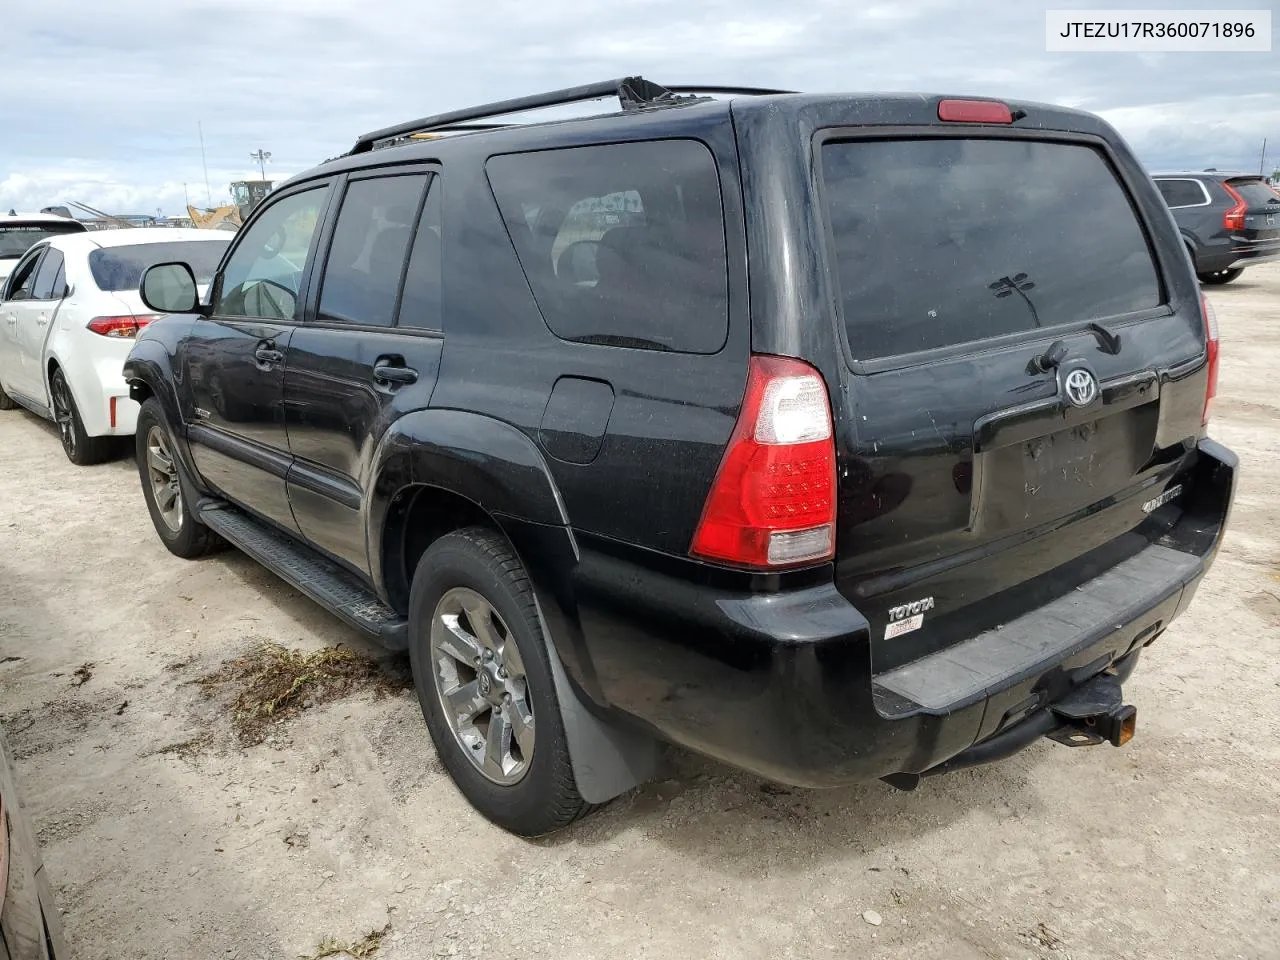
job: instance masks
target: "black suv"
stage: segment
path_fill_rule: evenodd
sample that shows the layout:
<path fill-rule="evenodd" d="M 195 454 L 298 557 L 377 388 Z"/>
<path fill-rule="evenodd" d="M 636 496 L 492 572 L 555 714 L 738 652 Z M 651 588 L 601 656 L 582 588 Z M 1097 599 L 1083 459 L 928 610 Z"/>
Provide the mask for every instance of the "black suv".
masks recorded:
<path fill-rule="evenodd" d="M 1238 278 L 1246 267 L 1267 261 L 1280 260 L 1280 194 L 1259 175 L 1206 171 L 1197 173 L 1154 174 L 1153 178 L 1172 214 L 1189 252 L 1199 279 L 1206 284 L 1226 284 Z"/>
<path fill-rule="evenodd" d="M 647 777 L 665 740 L 785 783 L 821 788 L 876 777 L 910 789 L 924 776 L 1005 756 L 1046 734 L 1069 743 L 1126 742 L 1135 726 L 1119 684 L 1189 600 L 1219 545 L 1234 487 L 1236 458 L 1204 435 L 1217 376 L 1217 334 L 1161 197 L 1118 135 L 1097 116 L 1049 106 L 917 96 L 843 96 L 661 86 L 631 78 L 435 116 L 381 130 L 269 196 L 236 236 L 202 305 L 183 264 L 153 266 L 141 287 L 152 309 L 175 313 L 140 336 L 124 371 L 139 402 L 138 465 L 156 530 L 173 553 L 192 558 L 226 539 L 389 648 L 408 648 L 423 713 L 443 762 L 468 800 L 495 822 L 524 835 L 553 830 Z M 501 126 L 495 116 L 610 95 L 622 108 L 603 116 Z"/>

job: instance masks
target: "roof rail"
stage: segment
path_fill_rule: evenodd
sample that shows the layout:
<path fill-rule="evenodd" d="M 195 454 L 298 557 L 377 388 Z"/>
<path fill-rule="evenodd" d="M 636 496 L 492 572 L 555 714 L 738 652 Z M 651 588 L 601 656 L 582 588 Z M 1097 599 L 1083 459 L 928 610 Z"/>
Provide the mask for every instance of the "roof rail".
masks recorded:
<path fill-rule="evenodd" d="M 792 92 L 759 88 L 715 86 L 696 86 L 666 87 L 635 76 L 574 87 L 456 110 L 386 127 L 361 136 L 349 153 L 356 154 L 369 151 L 387 141 L 395 141 L 431 133 L 474 131 L 499 128 L 506 124 L 479 124 L 474 121 L 551 107 L 617 96 L 623 111 L 696 102 L 703 99 L 695 94 L 733 94 L 762 95 Z"/>
<path fill-rule="evenodd" d="M 790 94 L 796 93 L 797 91 L 781 89 L 731 86 L 701 85 L 674 85 L 666 88 L 673 93 L 683 94 L 694 93 L 700 93 L 726 95 L 737 95 L 760 96 Z"/>

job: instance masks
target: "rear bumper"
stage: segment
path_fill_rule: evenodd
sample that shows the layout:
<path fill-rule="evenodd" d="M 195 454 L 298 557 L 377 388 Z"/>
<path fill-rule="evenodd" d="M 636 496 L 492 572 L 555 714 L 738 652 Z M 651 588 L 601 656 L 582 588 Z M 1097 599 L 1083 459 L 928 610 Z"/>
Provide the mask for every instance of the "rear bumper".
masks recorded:
<path fill-rule="evenodd" d="M 886 673 L 873 676 L 869 622 L 831 583 L 790 592 L 737 595 L 689 585 L 654 574 L 583 564 L 587 573 L 576 585 L 587 657 L 604 700 L 668 740 L 777 781 L 815 788 L 933 769 L 978 742 L 1008 730 L 1154 640 L 1187 605 L 1218 548 L 1233 496 L 1237 459 L 1224 447 L 1205 439 L 1180 522 L 1158 542 L 1063 597 L 1017 621 Z"/>
<path fill-rule="evenodd" d="M 1231 269 L 1238 269 L 1273 261 L 1280 260 L 1280 239 L 1271 239 L 1256 241 L 1232 240 L 1210 247 L 1205 247 L 1197 258 L 1196 268 L 1199 272 L 1208 273 Z"/>

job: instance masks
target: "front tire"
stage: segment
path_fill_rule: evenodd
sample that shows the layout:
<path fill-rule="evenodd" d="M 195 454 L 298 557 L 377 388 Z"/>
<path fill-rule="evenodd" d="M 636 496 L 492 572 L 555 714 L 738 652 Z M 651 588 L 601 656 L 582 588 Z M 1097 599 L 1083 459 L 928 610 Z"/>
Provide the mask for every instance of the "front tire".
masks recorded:
<path fill-rule="evenodd" d="M 1231 282 L 1237 279 L 1243 272 L 1243 268 L 1236 268 L 1210 273 L 1203 273 L 1197 274 L 1199 280 L 1203 283 L 1209 285 L 1223 285 Z"/>
<path fill-rule="evenodd" d="M 414 573 L 409 608 L 409 649 L 414 680 L 423 715 L 443 765 L 467 800 L 486 818 L 517 835 L 533 838 L 565 827 L 591 809 L 578 792 L 569 757 L 567 740 L 533 591 L 520 561 L 502 535 L 483 527 L 470 527 L 439 538 L 423 555 Z"/>
<path fill-rule="evenodd" d="M 2 384 L 0 384 L 0 411 L 7 411 L 15 409 L 19 406 L 5 391 Z"/>
<path fill-rule="evenodd" d="M 197 519 L 184 488 L 171 431 L 166 422 L 160 402 L 153 397 L 143 403 L 136 422 L 136 458 L 145 500 L 157 534 L 170 552 L 182 558 L 193 559 L 206 555 L 221 545 L 220 537 Z"/>
<path fill-rule="evenodd" d="M 93 465 L 107 460 L 112 454 L 112 437 L 90 437 L 85 430 L 63 371 L 59 368 L 54 370 L 50 378 L 50 392 L 55 422 L 64 451 L 71 462 L 77 465 Z"/>

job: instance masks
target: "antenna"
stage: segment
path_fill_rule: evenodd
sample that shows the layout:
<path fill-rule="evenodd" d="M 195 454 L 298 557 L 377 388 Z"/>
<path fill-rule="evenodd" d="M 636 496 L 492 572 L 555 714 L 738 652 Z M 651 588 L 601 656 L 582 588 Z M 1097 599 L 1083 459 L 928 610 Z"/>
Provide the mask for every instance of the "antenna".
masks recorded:
<path fill-rule="evenodd" d="M 200 141 L 202 159 L 208 206 L 212 206 L 211 192 L 209 181 L 206 156 L 202 128 L 202 123 L 198 120 L 198 129 Z"/>

